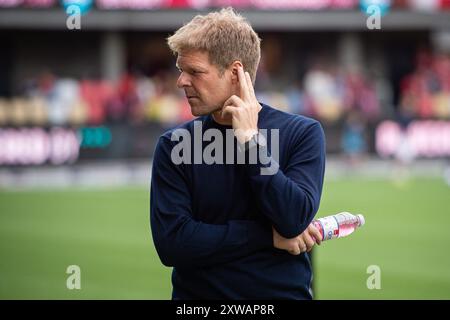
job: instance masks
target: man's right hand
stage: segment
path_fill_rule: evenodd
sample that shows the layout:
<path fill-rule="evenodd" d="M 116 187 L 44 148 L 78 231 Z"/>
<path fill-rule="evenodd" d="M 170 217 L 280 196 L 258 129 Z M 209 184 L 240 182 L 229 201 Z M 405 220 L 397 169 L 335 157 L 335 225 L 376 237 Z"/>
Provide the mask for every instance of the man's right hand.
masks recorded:
<path fill-rule="evenodd" d="M 321 244 L 321 235 L 318 229 L 311 223 L 304 232 L 297 236 L 293 238 L 288 239 L 283 237 L 273 228 L 273 241 L 274 247 L 283 250 L 287 251 L 293 255 L 298 255 L 304 252 L 310 252 L 315 243 L 319 245 Z"/>

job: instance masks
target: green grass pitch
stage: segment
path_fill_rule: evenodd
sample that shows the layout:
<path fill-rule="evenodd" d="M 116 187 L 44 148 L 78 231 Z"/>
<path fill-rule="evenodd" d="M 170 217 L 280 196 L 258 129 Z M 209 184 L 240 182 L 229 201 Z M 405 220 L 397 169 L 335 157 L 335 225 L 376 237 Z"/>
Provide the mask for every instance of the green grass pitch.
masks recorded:
<path fill-rule="evenodd" d="M 170 270 L 161 264 L 153 247 L 149 226 L 149 192 L 141 187 L 103 190 L 5 191 L 0 191 L 0 299 L 170 299 Z M 450 299 L 450 189 L 442 180 L 416 179 L 400 186 L 386 180 L 355 179 L 326 181 L 319 216 L 324 216 L 342 211 L 365 214 L 366 226 L 346 238 L 326 242 L 314 250 L 315 290 L 317 299 Z M 66 270 L 69 265 L 78 265 L 81 269 L 81 290 L 68 290 L 66 286 Z M 368 278 L 367 267 L 377 265 L 381 271 L 381 289 L 368 290 L 366 283 Z"/>

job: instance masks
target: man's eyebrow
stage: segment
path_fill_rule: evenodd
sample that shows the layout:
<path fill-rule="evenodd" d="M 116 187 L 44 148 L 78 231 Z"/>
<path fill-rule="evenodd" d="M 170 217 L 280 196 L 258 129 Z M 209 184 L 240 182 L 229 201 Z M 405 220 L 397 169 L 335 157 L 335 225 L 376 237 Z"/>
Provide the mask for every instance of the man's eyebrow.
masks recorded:
<path fill-rule="evenodd" d="M 188 71 L 191 70 L 197 70 L 203 72 L 204 72 L 207 70 L 202 66 L 194 64 L 190 65 L 188 65 L 183 68 Z M 177 61 L 176 64 L 177 69 L 181 70 L 182 69 L 178 63 Z"/>

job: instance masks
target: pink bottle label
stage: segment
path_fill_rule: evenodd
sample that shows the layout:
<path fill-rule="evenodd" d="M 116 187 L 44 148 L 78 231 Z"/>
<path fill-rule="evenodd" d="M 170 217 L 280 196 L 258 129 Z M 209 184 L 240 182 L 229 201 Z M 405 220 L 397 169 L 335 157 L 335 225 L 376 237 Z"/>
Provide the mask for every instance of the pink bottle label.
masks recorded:
<path fill-rule="evenodd" d="M 317 220 L 321 225 L 323 230 L 323 241 L 337 238 L 339 237 L 339 226 L 338 222 L 335 217 L 331 216 L 329 217 L 321 218 Z"/>

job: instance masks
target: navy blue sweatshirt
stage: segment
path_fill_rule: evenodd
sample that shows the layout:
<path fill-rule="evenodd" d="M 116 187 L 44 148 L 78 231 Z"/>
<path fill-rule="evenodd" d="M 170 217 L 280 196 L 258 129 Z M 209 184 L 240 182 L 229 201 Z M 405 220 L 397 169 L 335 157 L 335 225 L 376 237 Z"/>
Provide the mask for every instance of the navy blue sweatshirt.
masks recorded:
<path fill-rule="evenodd" d="M 238 151 L 234 146 L 234 165 L 226 160 L 225 138 L 227 129 L 232 127 L 218 124 L 210 115 L 200 117 L 165 133 L 159 138 L 153 160 L 150 205 L 151 229 L 155 246 L 163 265 L 174 267 L 172 274 L 173 299 L 312 299 L 311 287 L 312 273 L 310 257 L 307 252 L 296 256 L 273 246 L 272 226 L 284 237 L 291 238 L 301 234 L 309 225 L 318 210 L 322 189 L 325 165 L 325 143 L 323 130 L 318 122 L 309 118 L 280 111 L 262 103 L 262 108 L 259 114 L 258 129 L 267 129 L 267 153 L 270 163 L 257 159 L 256 163 L 236 164 Z M 194 164 L 194 132 L 201 128 L 203 133 L 212 128 L 220 131 L 224 138 L 223 162 Z M 191 161 L 173 162 L 173 150 L 183 139 L 176 140 L 180 128 L 191 134 Z M 261 174 L 261 168 L 279 166 L 273 174 Z M 279 149 L 276 156 L 272 149 L 277 141 L 275 131 L 270 129 L 278 129 Z M 204 140 L 200 146 L 204 150 L 212 142 Z M 189 152 L 182 151 L 177 154 L 188 156 Z"/>

